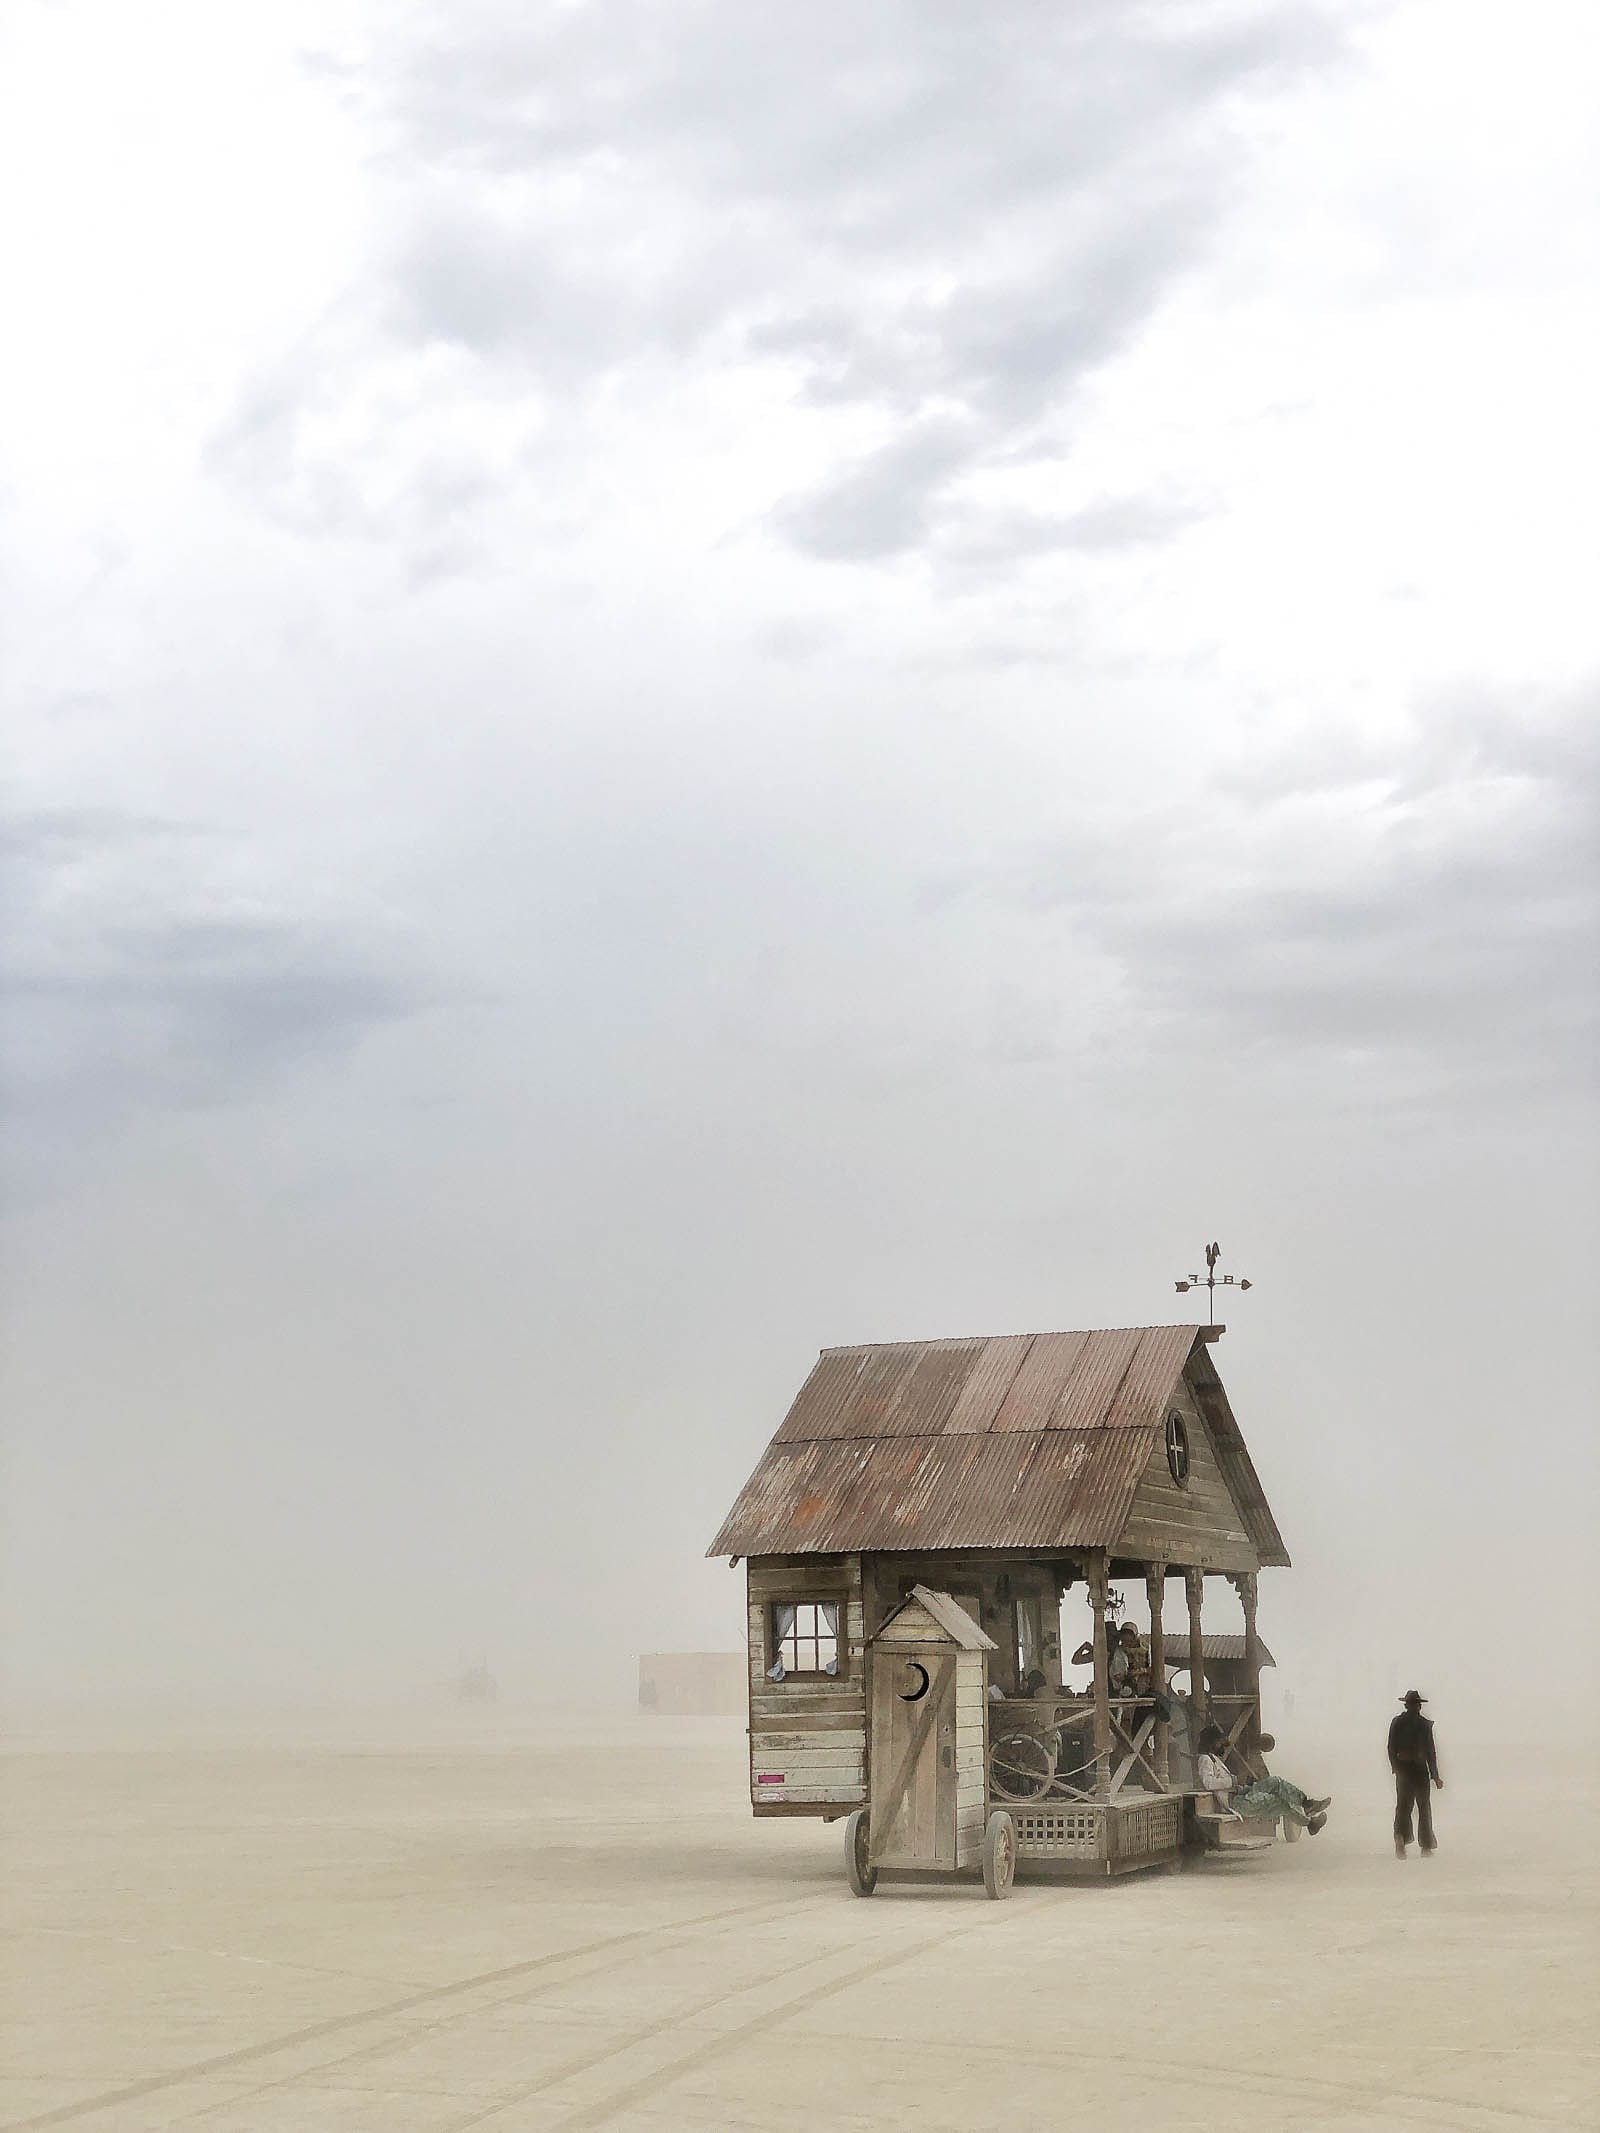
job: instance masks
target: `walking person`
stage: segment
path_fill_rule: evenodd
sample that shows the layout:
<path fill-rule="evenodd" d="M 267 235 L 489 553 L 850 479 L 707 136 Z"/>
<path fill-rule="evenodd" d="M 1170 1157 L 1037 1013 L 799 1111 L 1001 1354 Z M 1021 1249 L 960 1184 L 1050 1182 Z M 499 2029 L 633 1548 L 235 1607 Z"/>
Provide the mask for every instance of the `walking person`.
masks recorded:
<path fill-rule="evenodd" d="M 1392 1720 L 1388 1738 L 1388 1757 L 1397 1788 L 1394 1839 L 1396 1858 L 1404 1859 L 1413 1833 L 1413 1812 L 1421 1856 L 1431 1856 L 1437 1848 L 1432 1817 L 1431 1786 L 1444 1787 L 1439 1774 L 1432 1722 L 1421 1715 L 1425 1699 L 1417 1689 L 1405 1692 L 1402 1712 Z"/>

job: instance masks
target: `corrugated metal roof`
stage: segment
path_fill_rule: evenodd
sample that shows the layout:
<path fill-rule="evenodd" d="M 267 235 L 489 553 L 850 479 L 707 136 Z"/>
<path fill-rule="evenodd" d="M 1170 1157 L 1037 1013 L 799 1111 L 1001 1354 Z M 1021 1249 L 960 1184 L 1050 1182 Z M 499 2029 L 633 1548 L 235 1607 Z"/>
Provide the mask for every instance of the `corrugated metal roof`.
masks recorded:
<path fill-rule="evenodd" d="M 945 1427 L 948 1433 L 983 1432 L 990 1429 L 1035 1338 L 1029 1335 L 995 1337 L 983 1343 L 961 1389 Z"/>
<path fill-rule="evenodd" d="M 995 1545 L 1109 1545 L 1124 1525 L 1133 1494 L 1160 1437 L 1156 1431 L 1052 1430 L 1040 1434 L 1039 1450 L 1029 1477 L 1027 1514 L 1017 1520 L 1019 1540 Z"/>
<path fill-rule="evenodd" d="M 1104 1426 L 1111 1404 L 1132 1363 L 1142 1337 L 1142 1329 L 1112 1329 L 1086 1338 L 1069 1374 L 1060 1385 L 1052 1418 L 1054 1426 L 1066 1428 L 1094 1428 Z M 1147 1426 L 1154 1417 L 1145 1416 Z"/>
<path fill-rule="evenodd" d="M 1202 1639 L 1204 1662 L 1242 1663 L 1245 1656 L 1245 1636 L 1241 1633 L 1223 1633 L 1204 1631 Z M 1167 1627 L 1165 1637 L 1165 1664 L 1170 1671 L 1182 1671 L 1188 1667 L 1190 1650 L 1187 1624 L 1180 1619 L 1177 1628 Z M 1275 1667 L 1275 1659 L 1264 1641 L 1257 1641 L 1261 1665 Z"/>
<path fill-rule="evenodd" d="M 1039 1334 L 1033 1338 L 991 1427 L 998 1431 L 1036 1431 L 1047 1426 L 1059 1399 L 1061 1388 L 1068 1381 L 1087 1336 L 1080 1333 Z"/>
<path fill-rule="evenodd" d="M 1188 1364 L 1220 1458 L 1262 1562 L 1288 1561 L 1198 1327 L 1160 1326 L 861 1346 L 825 1350 L 707 1553 L 736 1555 L 984 1547 L 1111 1546 L 1125 1523 L 1135 1487 L 1159 1439 L 1168 1403 Z"/>
<path fill-rule="evenodd" d="M 1157 1438 L 1155 1432 L 1053 1432 L 815 1441 L 802 1445 L 773 1444 L 738 1499 L 709 1553 L 738 1555 L 885 1550 L 1104 1545 L 1120 1527 L 1135 1486 Z"/>
<path fill-rule="evenodd" d="M 1195 1327 L 1162 1326 L 879 1345 L 824 1350 L 779 1431 L 777 1441 L 897 1435 L 922 1435 L 1154 1426 L 1196 1339 Z"/>
<path fill-rule="evenodd" d="M 1164 1420 L 1166 1406 L 1194 1345 L 1192 1329 L 1179 1326 L 1144 1329 L 1105 1410 L 1104 1422 L 1107 1427 L 1149 1427 L 1154 1417 Z"/>
<path fill-rule="evenodd" d="M 942 1427 L 987 1343 L 978 1340 L 899 1344 L 823 1351 L 779 1431 L 777 1441 L 932 1433 Z"/>

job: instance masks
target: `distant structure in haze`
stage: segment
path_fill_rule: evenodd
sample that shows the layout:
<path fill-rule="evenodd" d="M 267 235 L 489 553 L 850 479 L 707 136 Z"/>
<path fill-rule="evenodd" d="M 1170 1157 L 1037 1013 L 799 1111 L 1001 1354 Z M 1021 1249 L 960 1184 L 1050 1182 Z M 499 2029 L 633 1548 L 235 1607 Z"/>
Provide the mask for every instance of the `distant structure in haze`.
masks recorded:
<path fill-rule="evenodd" d="M 456 1685 L 457 1700 L 461 1702 L 492 1703 L 498 1699 L 498 1682 L 488 1668 L 484 1656 L 476 1666 L 470 1666 L 462 1662 Z"/>
<path fill-rule="evenodd" d="M 742 1652 L 646 1653 L 639 1658 L 638 1709 L 655 1715 L 740 1716 L 745 1710 L 745 1656 Z"/>

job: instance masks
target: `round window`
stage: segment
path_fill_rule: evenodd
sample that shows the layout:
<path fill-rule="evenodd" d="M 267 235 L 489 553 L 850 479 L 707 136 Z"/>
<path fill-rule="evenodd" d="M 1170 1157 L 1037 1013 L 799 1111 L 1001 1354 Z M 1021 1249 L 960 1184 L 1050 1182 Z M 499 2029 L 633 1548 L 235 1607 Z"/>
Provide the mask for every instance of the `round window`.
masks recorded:
<path fill-rule="evenodd" d="M 1190 1451 L 1187 1427 L 1182 1415 L 1174 1411 L 1169 1413 L 1165 1427 L 1165 1438 L 1167 1462 L 1174 1481 L 1181 1487 L 1187 1485 L 1190 1468 Z"/>

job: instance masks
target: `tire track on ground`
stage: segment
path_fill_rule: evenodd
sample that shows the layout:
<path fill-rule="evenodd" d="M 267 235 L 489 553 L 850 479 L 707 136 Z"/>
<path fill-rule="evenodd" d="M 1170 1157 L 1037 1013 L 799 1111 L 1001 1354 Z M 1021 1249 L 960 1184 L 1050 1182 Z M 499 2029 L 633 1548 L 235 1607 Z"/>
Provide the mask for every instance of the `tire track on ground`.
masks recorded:
<path fill-rule="evenodd" d="M 636 2079 L 590 2106 L 581 2107 L 560 2122 L 563 2130 L 600 2126 L 634 2101 L 667 2087 L 698 2067 L 739 2047 L 749 2036 L 920 1955 L 981 1930 L 981 1922 L 975 1921 L 927 1935 L 844 1973 L 840 1973 L 714 2037 L 666 2067 Z M 682 2016 L 656 2021 L 575 2068 L 569 2068 L 565 2078 L 601 2065 L 636 2044 L 677 2025 Z M 454 2124 L 449 2133 L 464 2133 L 519 2105 L 548 2084 L 543 2082 L 504 2098 Z M 752 1987 L 748 1984 L 717 1996 L 716 2005 Z M 771 1974 L 780 1977 L 792 1963 Z"/>
<path fill-rule="evenodd" d="M 450 2127 L 449 2133 L 463 2133 L 567 2080 L 577 2078 L 657 2036 L 676 2029 L 709 2013 L 744 1994 L 777 1982 L 796 1967 L 792 1954 L 770 1969 L 738 1981 L 689 2006 L 673 2010 L 618 2037 L 597 2050 L 590 2050 L 552 2067 L 534 2079 L 508 2088 Z M 868 1967 L 889 1967 L 887 1963 Z"/>
<path fill-rule="evenodd" d="M 335 1977 L 348 1981 L 394 1988 L 407 1980 L 368 1972 L 297 1962 L 281 1958 L 179 1942 L 152 1942 L 133 1935 L 42 1925 L 0 1928 L 0 1937 L 24 1941 L 35 1937 L 46 1936 L 103 1945 L 131 1947 L 146 1956 L 173 1955 L 193 1955 L 212 1960 L 293 1971 L 307 1975 Z"/>
<path fill-rule="evenodd" d="M 767 1910 L 784 1899 L 768 1899 L 762 1902 L 722 1908 L 686 1919 L 665 1921 L 507 1965 L 441 1986 L 424 1988 L 370 2008 L 329 2018 L 293 2031 L 127 2084 L 92 2097 L 11 2122 L 8 2133 L 31 2133 L 33 2129 L 63 2124 L 255 2061 L 286 2049 L 376 2021 L 390 2019 L 422 2007 L 590 1955 L 632 1945 L 662 1934 Z"/>
<path fill-rule="evenodd" d="M 1341 2081 L 1322 2076 L 1277 2074 L 1267 2069 L 1212 2065 L 1187 2058 L 1168 2062 L 1142 2057 L 1139 2068 L 1180 2081 L 1192 2077 L 1223 2095 L 1231 2088 L 1235 2097 L 1338 2110 L 1354 2105 L 1380 2109 L 1390 2122 L 1456 2132 L 1464 2123 L 1511 2128 L 1562 2129 L 1569 2121 L 1549 2113 L 1405 2088 L 1380 2076 L 1370 2083 Z M 905 1962 L 979 1930 L 991 1929 L 988 1917 L 928 1935 L 819 1983 L 711 2038 L 664 2067 L 636 2079 L 560 2120 L 561 2133 L 603 2126 L 632 2105 L 667 2089 L 685 2076 L 734 2051 L 750 2039 Z M 792 1962 L 639 2027 L 604 2048 L 575 2058 L 452 2122 L 449 2133 L 470 2133 L 565 2081 L 593 2071 L 631 2049 L 783 1976 Z M 1088 2066 L 1126 2066 L 1116 2054 L 1047 2049 L 1036 2056 L 1067 2071 Z M 1003 2060 L 1012 2047 L 993 2046 L 986 2049 Z M 972 2039 L 962 2039 L 962 2051 L 972 2050 Z M 1463 2110 L 1477 2115 L 1464 2122 Z"/>
<path fill-rule="evenodd" d="M 193 2125 L 216 2113 L 314 2081 L 316 2077 L 360 2065 L 368 2065 L 407 2050 L 423 2040 L 459 2024 L 507 2008 L 523 2006 L 544 1994 L 584 1980 L 592 1971 L 574 1977 L 562 1976 L 542 1979 L 539 1983 L 450 2013 L 296 2071 L 238 2091 L 217 2102 L 205 2104 L 173 2121 L 175 2125 Z M 624 1953 L 621 1962 L 645 1961 L 699 1945 L 689 1928 L 705 1922 L 693 1920 L 654 1929 L 662 1937 Z M 802 1899 L 783 1898 L 752 1908 L 782 1915 L 805 1906 Z M 581 1951 L 583 1955 L 596 1954 L 598 1968 L 610 1967 L 604 1960 L 613 1950 Z M 721 1917 L 701 1938 L 723 1931 L 727 1918 Z M 752 1913 L 741 1908 L 737 1915 L 741 1925 L 750 1924 Z M 572 1960 L 580 1960 L 580 1951 L 573 1951 Z"/>
<path fill-rule="evenodd" d="M 1369 2083 L 1349 2082 L 1311 2074 L 1279 2074 L 1263 2068 L 1213 2064 L 1187 2057 L 1167 2061 L 1142 2053 L 1133 2072 L 1148 2071 L 1180 2081 L 1190 2078 L 1221 2090 L 1266 2098 L 1340 2108 L 1356 2103 L 1372 2107 L 1379 2104 L 1393 2118 L 1397 2100 L 1456 2115 L 1467 2109 L 1514 2126 L 1565 2129 L 1569 2119 L 1512 2106 L 1446 2096 L 1398 2086 L 1380 2076 Z M 1059 2066 L 1066 2074 L 1085 2067 L 1127 2068 L 1127 2059 L 1120 2054 L 1034 2045 L 1027 2050 L 1035 2063 Z M 964 2057 L 989 2055 L 1004 2065 L 1016 2055 L 1012 2045 L 990 2045 L 963 2036 L 959 2047 Z M 1453 2133 L 1462 2125 L 1459 2116 L 1419 2118 L 1401 2113 L 1401 2122 L 1447 2128 Z M 853 2031 L 837 2042 L 903 2044 L 905 2038 L 870 2038 Z"/>

